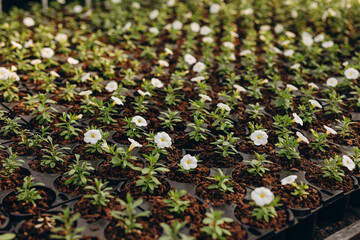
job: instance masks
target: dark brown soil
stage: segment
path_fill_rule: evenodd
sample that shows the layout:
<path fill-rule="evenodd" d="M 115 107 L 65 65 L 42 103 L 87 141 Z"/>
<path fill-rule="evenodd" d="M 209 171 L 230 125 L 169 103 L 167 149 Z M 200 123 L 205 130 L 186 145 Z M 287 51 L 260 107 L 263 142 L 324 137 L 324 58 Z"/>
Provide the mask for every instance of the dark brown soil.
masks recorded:
<path fill-rule="evenodd" d="M 133 180 L 135 177 L 140 175 L 140 171 L 138 171 L 134 170 L 129 167 L 123 169 L 120 167 L 114 167 L 110 160 L 106 160 L 101 163 L 100 164 L 97 169 L 97 173 L 100 177 L 110 179 L 108 178 L 117 179 L 126 179 Z M 143 167 L 144 165 L 140 159 L 136 160 L 130 162 L 136 167 L 144 168 Z"/>
<path fill-rule="evenodd" d="M 185 201 L 190 201 L 189 205 L 184 212 L 182 212 L 179 214 L 174 212 L 170 212 L 170 210 L 166 203 L 162 201 L 166 198 L 158 197 L 153 200 L 152 210 L 153 216 L 157 221 L 159 223 L 164 222 L 168 224 L 173 223 L 177 218 L 180 222 L 185 221 L 192 224 L 196 224 L 196 225 L 201 223 L 205 215 L 207 204 L 205 203 L 201 203 L 196 199 L 189 194 L 188 194 L 180 198 L 180 200 Z"/>
<path fill-rule="evenodd" d="M 1 173 L 0 174 L 0 189 L 1 191 L 8 190 L 14 190 L 18 187 L 20 187 L 23 185 L 24 179 L 29 173 L 25 170 L 22 168 L 17 168 L 19 169 L 15 169 L 13 173 L 9 175 L 5 175 Z"/>
<path fill-rule="evenodd" d="M 149 240 L 153 240 L 158 239 L 161 234 L 161 230 L 157 224 L 154 218 L 150 218 L 152 219 L 138 219 L 138 222 L 142 225 L 142 229 L 140 230 L 136 230 L 127 234 L 125 234 L 125 230 L 119 226 L 115 223 L 114 222 L 107 226 L 105 230 L 105 235 L 106 239 L 111 240 L 136 240 L 140 239 Z"/>
<path fill-rule="evenodd" d="M 265 166 L 271 170 L 266 172 L 261 176 L 252 174 L 247 171 L 250 167 L 251 166 L 247 165 L 241 163 L 237 165 L 236 164 L 235 168 L 232 173 L 232 178 L 233 176 L 234 181 L 240 184 L 245 185 L 258 187 L 263 186 L 270 186 L 277 182 L 279 179 L 279 175 L 278 171 L 282 168 L 278 167 L 270 166 Z"/>
<path fill-rule="evenodd" d="M 214 180 L 205 179 L 197 186 L 196 190 L 196 194 L 205 201 L 205 202 L 214 206 L 220 206 L 225 204 L 236 203 L 236 204 L 241 203 L 245 195 L 246 190 L 233 180 L 230 180 L 233 185 L 233 188 L 234 192 L 233 193 L 228 191 L 226 192 L 221 191 L 217 189 L 208 189 L 209 186 L 213 184 L 217 184 L 218 183 Z"/>
<path fill-rule="evenodd" d="M 83 186 L 77 186 L 73 184 L 65 185 L 65 181 L 71 177 L 62 175 L 60 177 L 56 178 L 54 182 L 54 186 L 57 190 L 61 192 L 66 193 L 73 195 L 82 195 L 91 193 L 91 190 L 85 189 L 85 187 Z M 95 183 L 88 181 L 87 185 L 95 185 L 93 184 Z M 93 178 L 92 176 L 91 178 Z"/>
<path fill-rule="evenodd" d="M 260 228 L 265 229 L 273 228 L 276 230 L 278 230 L 284 227 L 287 223 L 287 217 L 288 219 L 287 213 L 283 210 L 277 210 L 277 212 L 278 216 L 274 218 L 270 219 L 269 223 L 262 219 L 258 220 L 254 217 L 251 216 L 251 212 L 254 208 L 255 207 L 247 203 L 242 203 L 237 206 L 234 213 L 237 219 L 239 219 L 241 223 Z"/>
<path fill-rule="evenodd" d="M 53 196 L 49 190 L 43 189 L 39 189 L 38 192 L 40 194 L 42 198 L 38 200 L 36 200 L 34 206 L 33 204 L 22 201 L 18 201 L 15 193 L 13 192 L 8 195 L 4 200 L 4 208 L 7 212 L 15 214 L 20 214 L 29 213 L 34 215 L 35 214 L 45 211 L 50 208 L 54 200 Z"/>
<path fill-rule="evenodd" d="M 279 186 L 276 186 L 271 189 L 274 194 L 275 195 L 280 197 L 281 199 L 280 201 L 284 206 L 292 208 L 310 208 L 311 210 L 315 209 L 319 207 L 321 203 L 321 198 L 319 193 L 315 188 L 311 187 L 306 192 L 310 193 L 301 199 L 297 196 L 290 194 L 294 191 L 294 187 L 290 185 L 286 185 L 282 186 L 278 185 Z"/>
<path fill-rule="evenodd" d="M 63 157 L 64 162 L 63 163 L 59 162 L 56 162 L 56 164 L 54 168 L 52 168 L 48 165 L 41 166 L 41 161 L 42 163 L 41 159 L 35 159 L 29 162 L 29 167 L 35 171 L 43 173 L 50 173 L 48 174 L 55 173 L 63 173 L 68 171 L 69 170 L 70 170 L 69 166 L 71 165 L 73 158 L 73 156 L 71 155 L 67 155 Z"/>
<path fill-rule="evenodd" d="M 120 192 L 120 196 L 125 199 L 126 194 L 129 192 L 134 199 L 142 198 L 145 200 L 153 201 L 154 197 L 160 196 L 165 197 L 165 196 L 170 190 L 170 185 L 166 180 L 162 178 L 158 178 L 161 183 L 158 188 L 155 188 L 153 193 L 145 192 L 142 191 L 142 187 L 138 186 L 136 186 L 136 180 L 125 182 L 122 186 Z"/>
<path fill-rule="evenodd" d="M 233 222 L 231 223 L 225 223 L 220 225 L 221 228 L 230 231 L 231 235 L 225 238 L 229 240 L 236 239 L 238 240 L 247 239 L 247 235 L 246 231 L 241 225 L 239 222 Z M 198 225 L 192 225 L 192 228 L 190 232 L 192 236 L 193 236 L 197 239 L 211 240 L 212 238 L 204 233 L 206 232 L 201 231 L 201 228 L 205 226 L 202 224 Z"/>
<path fill-rule="evenodd" d="M 165 173 L 166 177 L 167 177 L 171 180 L 179 182 L 190 183 L 200 183 L 203 178 L 209 176 L 210 172 L 209 168 L 202 165 L 198 165 L 196 169 L 194 169 L 188 173 L 187 172 L 179 171 L 182 169 L 179 167 L 179 163 L 175 163 L 171 165 L 170 164 L 169 169 L 170 171 Z"/>

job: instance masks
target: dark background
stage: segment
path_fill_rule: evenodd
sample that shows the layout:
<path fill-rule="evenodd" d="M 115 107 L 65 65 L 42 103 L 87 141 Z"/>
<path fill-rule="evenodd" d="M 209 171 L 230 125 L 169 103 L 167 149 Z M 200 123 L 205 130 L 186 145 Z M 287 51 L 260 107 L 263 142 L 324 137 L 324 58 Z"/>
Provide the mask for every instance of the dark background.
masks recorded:
<path fill-rule="evenodd" d="M 40 3 L 41 3 L 41 0 L 2 0 L 3 4 L 3 11 L 8 11 L 14 6 L 20 7 L 25 9 L 29 8 L 30 4 L 35 2 Z M 66 0 L 66 3 L 74 2 L 74 0 Z M 55 0 L 48 0 L 49 4 L 52 1 L 57 1 Z M 82 0 L 81 3 L 84 3 L 85 1 L 86 0 Z"/>

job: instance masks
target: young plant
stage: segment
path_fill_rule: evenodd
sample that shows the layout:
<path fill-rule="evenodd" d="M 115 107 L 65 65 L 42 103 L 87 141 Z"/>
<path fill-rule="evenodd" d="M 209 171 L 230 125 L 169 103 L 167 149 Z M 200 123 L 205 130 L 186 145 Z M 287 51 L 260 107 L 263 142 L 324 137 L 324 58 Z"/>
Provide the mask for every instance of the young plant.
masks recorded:
<path fill-rule="evenodd" d="M 281 137 L 285 136 L 286 134 L 290 135 L 291 133 L 292 132 L 288 129 L 292 126 L 293 123 L 293 119 L 288 115 L 287 114 L 283 115 L 276 115 L 274 118 L 274 123 L 275 133 Z"/>
<path fill-rule="evenodd" d="M 71 177 L 65 181 L 65 185 L 74 184 L 72 185 L 79 186 L 84 186 L 88 183 L 89 179 L 86 177 L 90 175 L 90 171 L 96 170 L 91 166 L 91 164 L 86 161 L 80 163 L 80 155 L 75 154 L 76 159 L 74 163 L 70 165 L 70 170 L 64 174 Z"/>
<path fill-rule="evenodd" d="M 88 128 L 86 133 L 91 133 L 88 141 L 86 137 L 85 138 L 85 142 L 90 143 L 86 145 L 87 150 L 86 148 L 85 152 L 94 154 L 94 153 L 98 152 L 98 153 L 102 154 L 104 150 L 102 146 L 106 143 L 106 140 L 104 140 L 110 136 L 109 132 L 105 131 L 104 133 L 101 129 L 97 130 L 96 131 L 94 126 L 90 126 L 92 127 Z M 91 141 L 91 136 L 94 135 L 95 137 L 99 137 L 99 141 L 98 139 L 95 143 Z"/>
<path fill-rule="evenodd" d="M 223 157 L 228 157 L 226 156 L 237 154 L 238 152 L 235 147 L 234 143 L 240 139 L 241 138 L 235 137 L 233 137 L 234 132 L 228 133 L 226 137 L 221 135 L 219 135 L 219 139 L 214 142 L 210 143 L 216 145 L 217 147 L 220 151 L 216 151 L 214 152 L 218 153 L 222 154 Z"/>
<path fill-rule="evenodd" d="M 160 124 L 166 128 L 171 129 L 169 130 L 174 131 L 175 124 L 182 121 L 181 117 L 179 116 L 179 112 L 177 111 L 173 111 L 169 109 L 168 108 L 168 112 L 161 112 L 162 115 L 164 115 L 164 117 L 159 117 L 159 119 L 163 122 Z"/>
<path fill-rule="evenodd" d="M 55 220 L 61 223 L 61 226 L 52 228 L 51 231 L 56 234 L 54 234 L 50 235 L 51 239 L 77 240 L 81 238 L 82 237 L 81 233 L 85 230 L 85 227 L 75 227 L 76 220 L 80 218 L 80 213 L 71 214 L 70 212 L 70 208 L 68 207 L 61 211 L 63 212 L 53 216 Z"/>
<path fill-rule="evenodd" d="M 325 149 L 323 148 L 327 148 L 330 146 L 325 142 L 327 142 L 327 138 L 326 140 L 327 134 L 325 133 L 319 133 L 316 131 L 312 129 L 311 128 L 311 133 L 312 133 L 315 139 L 314 140 L 311 144 L 311 147 L 315 150 L 320 150 L 321 152 L 325 152 Z"/>
<path fill-rule="evenodd" d="M 345 174 L 341 167 L 342 163 L 342 157 L 339 155 L 335 155 L 334 157 L 329 159 L 325 160 L 325 164 L 326 166 L 322 168 L 323 172 L 323 177 L 325 178 L 329 178 L 338 181 L 342 181 L 343 179 L 341 178 L 345 176 Z"/>
<path fill-rule="evenodd" d="M 20 134 L 22 141 L 18 144 L 21 144 L 31 148 L 39 147 L 40 149 L 42 146 L 42 142 L 43 142 L 47 139 L 44 137 L 48 134 L 47 130 L 50 128 L 48 127 L 41 126 L 41 128 L 40 133 L 35 132 L 35 133 L 29 131 L 21 132 Z M 28 134 L 31 136 L 30 138 L 26 135 Z"/>
<path fill-rule="evenodd" d="M 191 236 L 186 235 L 182 233 L 179 233 L 179 231 L 187 225 L 187 222 L 186 221 L 182 222 L 178 222 L 180 221 L 177 219 L 173 222 L 172 226 L 173 225 L 172 227 L 165 223 L 160 223 L 160 225 L 163 229 L 163 231 L 165 234 L 158 239 L 161 240 L 194 240 L 195 238 Z"/>
<path fill-rule="evenodd" d="M 277 216 L 276 207 L 283 205 L 278 203 L 280 201 L 280 197 L 276 196 L 275 198 L 274 195 L 269 189 L 262 187 L 260 187 L 255 189 L 251 192 L 251 198 L 253 201 L 249 204 L 255 206 L 251 213 L 252 216 L 256 217 L 257 220 L 262 219 L 266 221 L 267 222 L 269 222 L 270 218 L 278 217 Z"/>
<path fill-rule="evenodd" d="M 12 152 L 12 147 L 10 147 L 8 148 L 9 152 L 9 157 L 8 157 L 4 160 L 3 161 L 2 165 L 2 169 L 0 172 L 2 174 L 6 176 L 10 175 L 11 174 L 17 169 L 21 166 L 24 161 L 18 158 L 17 154 Z"/>
<path fill-rule="evenodd" d="M 175 88 L 175 89 L 169 84 L 166 89 L 167 94 L 165 98 L 165 104 L 169 106 L 175 106 L 179 104 L 181 100 L 179 98 L 182 96 L 179 94 L 175 94 L 175 91 L 182 89 L 180 88 Z"/>
<path fill-rule="evenodd" d="M 335 126 L 335 128 L 340 130 L 339 133 L 342 137 L 348 137 L 353 131 L 350 126 L 350 125 L 355 123 L 356 122 L 352 122 L 351 119 L 344 116 L 343 115 L 343 120 L 336 119 L 336 120 L 339 124 L 339 126 Z"/>
<path fill-rule="evenodd" d="M 24 178 L 24 182 L 22 187 L 17 187 L 17 194 L 16 196 L 18 201 L 24 202 L 28 204 L 30 203 L 31 204 L 35 206 L 35 201 L 40 199 L 42 198 L 41 196 L 36 189 L 37 186 L 44 186 L 44 184 L 42 183 L 35 183 L 33 182 L 34 178 L 31 175 Z"/>
<path fill-rule="evenodd" d="M 226 229 L 222 228 L 221 225 L 225 223 L 229 223 L 233 222 L 233 219 L 225 217 L 222 217 L 223 211 L 219 210 L 214 210 L 211 207 L 210 212 L 206 212 L 206 217 L 203 221 L 203 222 L 206 226 L 202 227 L 200 231 L 204 232 L 213 239 L 226 239 L 226 236 L 231 236 L 231 232 Z"/>
<path fill-rule="evenodd" d="M 65 136 L 65 139 L 70 139 L 79 135 L 79 133 L 77 133 L 82 131 L 82 130 L 74 126 L 78 124 L 77 120 L 81 118 L 82 117 L 81 115 L 77 115 L 70 112 L 67 115 L 64 111 L 62 115 L 62 116 L 58 117 L 61 122 L 54 125 L 57 127 L 63 128 L 63 130 L 60 135 L 61 136 Z"/>
<path fill-rule="evenodd" d="M 1 127 L 0 132 L 1 134 L 2 132 L 3 136 L 7 136 L 9 133 L 14 135 L 18 135 L 20 133 L 21 125 L 16 121 L 20 120 L 20 117 L 17 117 L 13 119 L 9 118 L 6 118 L 4 124 L 5 125 Z"/>
<path fill-rule="evenodd" d="M 218 184 L 213 184 L 209 186 L 208 185 L 208 189 L 217 189 L 224 192 L 230 191 L 228 192 L 234 192 L 233 187 L 233 185 L 230 180 L 230 176 L 225 175 L 219 167 L 217 174 L 213 176 L 207 177 L 207 179 L 213 180 Z"/>
<path fill-rule="evenodd" d="M 131 138 L 138 137 L 136 138 L 140 138 L 142 133 L 144 132 L 142 125 L 135 122 L 134 123 L 134 118 L 136 117 L 130 118 L 125 117 L 124 120 L 127 124 L 122 128 L 127 129 L 126 131 L 126 135 Z"/>
<path fill-rule="evenodd" d="M 256 151 L 255 154 L 257 159 L 247 160 L 244 161 L 244 162 L 249 164 L 251 167 L 248 168 L 247 171 L 252 174 L 262 177 L 265 172 L 270 170 L 263 165 L 267 164 L 271 164 L 272 162 L 268 160 L 265 159 L 265 154 L 258 154 Z"/>
<path fill-rule="evenodd" d="M 136 213 L 136 208 L 140 206 L 143 202 L 143 199 L 138 199 L 134 201 L 130 194 L 128 193 L 126 197 L 126 203 L 125 201 L 121 199 L 117 199 L 120 203 L 123 206 L 127 208 L 124 212 L 118 211 L 111 211 L 111 215 L 115 218 L 119 220 L 118 226 L 122 227 L 125 231 L 126 235 L 134 231 L 137 231 L 142 229 L 143 228 L 141 224 L 142 223 L 137 222 L 137 219 L 143 217 L 148 217 L 150 213 L 150 211 L 141 211 L 140 213 Z"/>
<path fill-rule="evenodd" d="M 250 115 L 250 119 L 256 120 L 260 120 L 263 115 L 264 117 L 264 113 L 263 112 L 265 108 L 260 106 L 259 103 L 254 104 L 256 105 L 252 104 L 250 104 L 248 105 L 252 108 L 251 109 L 247 109 L 244 111 Z"/>
<path fill-rule="evenodd" d="M 111 160 L 111 162 L 113 165 L 113 167 L 119 167 L 123 169 L 129 167 L 135 170 L 142 170 L 133 166 L 133 165 L 130 160 L 136 160 L 137 158 L 136 156 L 132 155 L 132 149 L 135 147 L 141 147 L 141 145 L 140 144 L 136 142 L 135 144 L 133 142 L 128 148 L 124 148 L 122 147 L 116 148 L 116 144 L 110 145 L 106 145 L 105 151 L 113 156 Z M 131 140 L 135 142 L 135 141 L 131 139 Z M 138 145 L 134 145 L 136 144 L 138 144 Z"/>
<path fill-rule="evenodd" d="M 353 157 L 355 165 L 360 169 L 360 148 L 356 147 L 353 147 L 354 154 Z"/>
<path fill-rule="evenodd" d="M 297 152 L 297 147 L 299 144 L 298 140 L 294 136 L 290 136 L 287 134 L 286 134 L 282 137 L 278 137 L 278 141 L 279 141 L 276 145 L 280 150 L 281 151 L 277 150 L 277 156 L 281 157 L 285 157 L 289 160 L 293 160 L 301 158 L 300 157 L 300 155 L 298 151 Z"/>
<path fill-rule="evenodd" d="M 53 112 L 57 112 L 57 111 L 54 107 L 48 106 L 51 104 L 56 104 L 56 102 L 54 100 L 48 99 L 46 94 L 39 94 L 38 96 L 38 100 L 37 107 L 32 113 L 32 115 L 37 115 L 36 118 L 40 124 L 52 123 L 53 121 L 52 117 L 53 118 L 55 116 Z"/>
<path fill-rule="evenodd" d="M 193 130 L 186 134 L 189 136 L 189 137 L 197 142 L 202 141 L 207 139 L 206 133 L 207 133 L 211 132 L 207 129 L 202 127 L 203 123 L 204 125 L 204 120 L 200 119 L 198 119 L 195 115 L 194 118 L 194 123 L 189 123 L 187 126 Z"/>
<path fill-rule="evenodd" d="M 102 183 L 102 180 L 100 179 L 95 178 L 95 186 L 90 185 L 85 187 L 85 189 L 91 190 L 95 193 L 91 195 L 86 195 L 83 197 L 91 199 L 91 203 L 95 206 L 99 207 L 102 206 L 106 206 L 109 201 L 110 203 L 110 198 L 112 198 L 112 197 L 109 191 L 113 189 L 110 187 L 106 187 L 108 183 L 109 182 Z"/>
<path fill-rule="evenodd" d="M 161 172 L 167 172 L 169 171 L 166 167 L 165 165 L 158 163 L 158 162 L 160 155 L 158 152 L 157 154 L 153 155 L 154 154 L 146 155 L 144 153 L 144 157 L 148 160 L 149 164 L 148 167 L 142 169 L 141 173 L 143 174 L 136 182 L 136 186 L 138 186 L 142 187 L 142 192 L 147 192 L 151 194 L 154 193 L 154 190 L 159 187 L 161 183 L 157 177 L 155 175 Z"/>
<path fill-rule="evenodd" d="M 218 107 L 212 112 L 211 113 L 212 116 L 215 120 L 212 122 L 212 126 L 217 128 L 215 129 L 218 130 L 226 132 L 226 133 L 234 126 L 231 120 L 226 117 L 230 114 L 230 111 L 226 110 L 225 107 Z"/>
<path fill-rule="evenodd" d="M 43 150 L 46 154 L 42 156 L 41 166 L 49 166 L 52 168 L 54 168 L 58 162 L 60 164 L 64 162 L 63 157 L 66 155 L 61 151 L 65 150 L 69 150 L 71 148 L 65 147 L 59 148 L 59 146 L 60 145 L 56 144 L 54 146 L 52 138 L 49 135 L 46 139 L 46 140 L 50 145 L 51 146 L 46 146 Z"/>
<path fill-rule="evenodd" d="M 182 197 L 186 195 L 187 193 L 187 191 L 185 190 L 181 190 L 179 191 L 175 189 L 176 190 L 170 190 L 168 194 L 169 198 L 164 200 L 164 204 L 165 202 L 169 208 L 169 211 L 178 214 L 180 214 L 186 210 L 189 205 L 190 201 L 184 201 L 180 199 Z"/>
<path fill-rule="evenodd" d="M 303 200 L 303 198 L 307 198 L 307 196 L 309 193 L 307 191 L 309 188 L 308 184 L 301 182 L 299 184 L 295 182 L 294 181 L 291 185 L 294 187 L 294 191 L 291 194 L 291 195 L 298 196 L 300 200 Z"/>

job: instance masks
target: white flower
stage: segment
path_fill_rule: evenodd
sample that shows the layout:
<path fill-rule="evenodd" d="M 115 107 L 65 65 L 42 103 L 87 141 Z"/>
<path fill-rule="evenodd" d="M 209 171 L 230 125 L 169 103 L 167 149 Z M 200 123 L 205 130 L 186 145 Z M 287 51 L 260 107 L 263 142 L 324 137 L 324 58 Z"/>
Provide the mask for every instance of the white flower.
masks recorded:
<path fill-rule="evenodd" d="M 214 14 L 219 12 L 221 8 L 221 6 L 219 4 L 215 3 L 211 5 L 210 8 L 210 13 Z"/>
<path fill-rule="evenodd" d="M 315 83 L 311 82 L 312 83 L 308 83 L 308 86 L 314 89 L 319 89 L 319 88 Z"/>
<path fill-rule="evenodd" d="M 149 32 L 155 34 L 153 35 L 158 35 L 159 33 L 159 29 L 155 27 L 150 27 L 149 30 Z"/>
<path fill-rule="evenodd" d="M 111 3 L 117 4 L 122 2 L 122 0 L 110 0 L 113 2 Z"/>
<path fill-rule="evenodd" d="M 89 78 L 90 80 L 91 74 L 89 73 L 83 73 L 81 77 L 81 82 L 86 82 Z"/>
<path fill-rule="evenodd" d="M 223 46 L 230 49 L 234 49 L 235 45 L 234 47 L 234 43 L 230 42 L 225 42 L 224 41 Z"/>
<path fill-rule="evenodd" d="M 302 66 L 298 63 L 293 64 L 290 68 L 291 69 L 298 69 Z"/>
<path fill-rule="evenodd" d="M 131 144 L 128 150 L 129 151 L 131 151 L 133 148 L 138 147 L 142 147 L 142 145 L 138 142 L 135 140 L 131 138 L 128 138 L 128 140 L 129 140 Z"/>
<path fill-rule="evenodd" d="M 171 49 L 167 48 L 164 49 L 164 50 L 167 54 L 172 55 L 173 55 L 173 51 Z"/>
<path fill-rule="evenodd" d="M 240 12 L 244 15 L 249 15 L 253 14 L 254 10 L 252 8 L 248 8 L 241 11 L 243 12 Z"/>
<path fill-rule="evenodd" d="M 288 56 L 286 57 L 291 56 L 294 54 L 294 50 L 290 49 L 289 49 L 285 51 L 284 52 L 284 56 Z"/>
<path fill-rule="evenodd" d="M 346 69 L 344 73 L 346 78 L 349 79 L 357 79 L 359 77 L 359 73 L 358 70 L 357 70 L 353 68 L 349 68 L 347 69 Z"/>
<path fill-rule="evenodd" d="M 146 127 L 147 125 L 147 124 L 146 120 L 142 117 L 137 115 L 138 116 L 134 116 L 132 119 L 132 123 L 133 122 L 137 125 L 135 126 L 142 127 Z"/>
<path fill-rule="evenodd" d="M 332 134 L 336 135 L 337 133 L 335 130 L 330 127 L 329 127 L 325 125 L 322 126 L 325 128 L 326 132 L 326 134 Z"/>
<path fill-rule="evenodd" d="M 283 53 L 279 48 L 275 47 L 272 48 L 274 52 L 278 54 L 282 54 Z"/>
<path fill-rule="evenodd" d="M 65 4 L 66 2 L 66 0 L 57 0 L 57 2 L 61 4 Z"/>
<path fill-rule="evenodd" d="M 230 113 L 231 109 L 230 106 L 226 104 L 222 103 L 218 103 L 217 106 L 219 109 L 229 111 Z"/>
<path fill-rule="evenodd" d="M 92 94 L 92 91 L 90 90 L 85 90 L 87 91 L 82 91 L 78 94 L 81 96 L 88 96 Z"/>
<path fill-rule="evenodd" d="M 316 100 L 314 100 L 310 99 L 309 101 L 312 106 L 315 107 L 320 108 L 321 110 L 322 107 L 320 103 Z"/>
<path fill-rule="evenodd" d="M 278 34 L 284 31 L 284 29 L 283 25 L 279 24 L 276 24 L 274 30 L 274 32 Z"/>
<path fill-rule="evenodd" d="M 51 48 L 45 47 L 47 48 L 43 48 L 41 51 L 41 57 L 44 58 L 52 58 L 54 54 L 54 52 Z"/>
<path fill-rule="evenodd" d="M 268 142 L 268 136 L 265 131 L 259 130 L 254 131 L 250 136 L 250 139 L 253 141 L 256 146 L 262 145 L 266 145 Z"/>
<path fill-rule="evenodd" d="M 289 176 L 288 176 L 282 179 L 281 182 L 282 185 L 285 185 L 294 183 L 298 176 L 296 175 L 291 175 Z"/>
<path fill-rule="evenodd" d="M 22 45 L 21 44 L 14 41 L 11 41 L 11 45 L 15 48 L 21 49 L 22 47 Z"/>
<path fill-rule="evenodd" d="M 181 166 L 186 170 L 195 169 L 197 166 L 197 161 L 196 157 L 189 155 L 191 154 L 186 154 L 185 157 L 184 155 L 180 161 Z"/>
<path fill-rule="evenodd" d="M 182 22 L 181 22 L 178 20 L 174 21 L 172 24 L 172 28 L 176 30 L 181 30 L 182 26 L 183 26 Z"/>
<path fill-rule="evenodd" d="M 132 7 L 136 9 L 140 9 L 141 7 L 140 3 L 138 2 L 134 2 L 131 4 L 131 8 Z"/>
<path fill-rule="evenodd" d="M 200 30 L 200 34 L 204 36 L 205 36 L 211 33 L 212 29 L 210 27 L 206 26 L 202 26 Z"/>
<path fill-rule="evenodd" d="M 27 17 L 23 19 L 24 26 L 25 24 L 27 27 L 31 27 L 35 25 L 35 23 L 34 19 L 30 17 Z"/>
<path fill-rule="evenodd" d="M 68 36 L 64 33 L 59 33 L 55 36 L 55 40 L 60 43 L 63 43 L 67 41 L 68 40 Z"/>
<path fill-rule="evenodd" d="M 14 79 L 17 81 L 21 80 L 20 79 L 20 78 L 17 73 L 13 72 L 9 72 L 9 78 Z"/>
<path fill-rule="evenodd" d="M 205 101 L 207 101 L 211 102 L 213 100 L 207 95 L 203 94 L 199 94 L 199 95 L 201 98 L 202 99 Z"/>
<path fill-rule="evenodd" d="M 315 42 L 320 42 L 324 41 L 325 37 L 324 34 L 321 33 L 317 35 L 314 39 Z"/>
<path fill-rule="evenodd" d="M 163 66 L 164 67 L 169 67 L 169 63 L 167 61 L 163 60 L 158 60 L 159 65 Z"/>
<path fill-rule="evenodd" d="M 70 56 L 67 60 L 68 63 L 72 65 L 74 65 L 79 64 L 79 60 L 75 59 L 71 57 Z"/>
<path fill-rule="evenodd" d="M 298 12 L 296 10 L 292 10 L 291 13 L 291 17 L 293 18 L 297 18 L 298 16 Z"/>
<path fill-rule="evenodd" d="M 142 96 L 151 96 L 150 92 L 146 91 L 148 92 L 143 92 L 143 91 L 139 89 L 137 92 Z"/>
<path fill-rule="evenodd" d="M 56 72 L 54 71 L 50 71 L 50 75 L 54 77 L 58 77 L 59 79 L 60 75 Z"/>
<path fill-rule="evenodd" d="M 314 41 L 312 37 L 309 33 L 305 32 L 303 33 L 302 34 L 302 41 L 304 44 L 305 45 L 309 47 L 313 44 Z"/>
<path fill-rule="evenodd" d="M 268 25 L 262 25 L 260 28 L 260 32 L 263 33 L 268 32 L 266 31 L 270 31 L 271 27 Z"/>
<path fill-rule="evenodd" d="M 296 135 L 298 138 L 298 142 L 301 142 L 302 141 L 308 144 L 309 144 L 309 140 L 301 133 L 298 131 L 297 130 Z"/>
<path fill-rule="evenodd" d="M 239 85 L 235 84 L 232 86 L 237 90 L 235 91 L 242 92 L 246 92 L 246 89 L 243 87 Z"/>
<path fill-rule="evenodd" d="M 196 32 L 196 33 L 200 31 L 200 25 L 196 22 L 192 22 L 190 25 L 190 27 L 191 31 Z"/>
<path fill-rule="evenodd" d="M 355 169 L 355 164 L 351 158 L 346 155 L 343 155 L 342 163 L 344 167 L 345 166 L 349 170 L 351 171 Z"/>
<path fill-rule="evenodd" d="M 151 83 L 154 87 L 159 88 L 161 88 L 165 85 L 157 78 L 153 78 L 151 79 Z"/>
<path fill-rule="evenodd" d="M 105 88 L 108 92 L 112 92 L 117 90 L 118 89 L 118 85 L 116 81 L 110 81 L 106 86 Z"/>
<path fill-rule="evenodd" d="M 235 38 L 238 38 L 239 36 L 239 34 L 233 31 L 230 31 L 230 35 Z"/>
<path fill-rule="evenodd" d="M 149 15 L 149 17 L 152 21 L 153 20 L 157 18 L 159 14 L 159 10 L 155 9 L 151 11 Z"/>
<path fill-rule="evenodd" d="M 329 48 L 334 46 L 334 42 L 332 41 L 325 41 L 327 42 L 323 42 L 322 45 L 323 48 Z"/>
<path fill-rule="evenodd" d="M 27 48 L 31 47 L 35 44 L 33 44 L 33 40 L 31 39 L 29 40 L 24 43 L 24 47 Z"/>
<path fill-rule="evenodd" d="M 131 22 L 127 22 L 123 27 L 122 30 L 125 31 L 129 30 L 131 28 L 132 24 Z"/>
<path fill-rule="evenodd" d="M 198 82 L 198 83 L 206 78 L 203 76 L 196 76 L 198 77 L 194 77 L 189 80 L 193 82 Z"/>
<path fill-rule="evenodd" d="M 103 142 L 103 144 L 101 144 L 101 148 L 104 150 L 109 150 L 109 146 L 108 146 L 107 142 Z"/>
<path fill-rule="evenodd" d="M 292 32 L 288 31 L 287 32 L 286 30 L 285 35 L 290 38 L 295 38 L 296 36 L 296 34 Z"/>
<path fill-rule="evenodd" d="M 84 141 L 87 143 L 96 144 L 102 137 L 102 136 L 99 130 L 91 130 L 87 131 L 84 135 Z"/>
<path fill-rule="evenodd" d="M 256 205 L 260 206 L 260 207 L 271 203 L 274 199 L 274 194 L 268 189 L 264 187 L 257 187 L 259 188 L 255 188 L 251 193 L 251 198 L 255 203 Z"/>
<path fill-rule="evenodd" d="M 333 77 L 332 77 L 328 79 L 326 83 L 326 85 L 331 87 L 335 87 L 338 83 L 337 79 Z"/>
<path fill-rule="evenodd" d="M 166 133 L 164 132 L 160 132 L 155 135 L 154 140 L 157 145 L 157 147 L 162 148 L 167 148 L 171 146 L 172 145 L 172 141 L 170 136 Z"/>
<path fill-rule="evenodd" d="M 168 0 L 167 2 L 167 6 L 171 7 L 175 5 L 175 0 Z"/>
<path fill-rule="evenodd" d="M 184 59 L 187 64 L 191 65 L 195 63 L 197 62 L 195 61 L 197 61 L 195 57 L 190 54 L 185 54 Z"/>
<path fill-rule="evenodd" d="M 294 116 L 294 121 L 302 126 L 303 126 L 303 120 L 296 114 L 298 113 L 292 113 L 293 118 Z"/>
<path fill-rule="evenodd" d="M 203 37 L 202 41 L 206 43 L 212 43 L 214 41 L 212 37 L 208 36 L 207 37 Z"/>
<path fill-rule="evenodd" d="M 122 100 L 114 96 L 112 96 L 111 99 L 115 101 L 113 102 L 118 105 L 123 105 L 125 104 L 121 101 Z"/>
<path fill-rule="evenodd" d="M 298 91 L 298 88 L 291 84 L 287 84 L 286 87 L 287 89 L 288 87 L 289 91 Z"/>
<path fill-rule="evenodd" d="M 0 67 L 0 78 L 1 80 L 5 80 L 9 78 L 9 73 L 11 72 L 7 69 L 3 67 Z"/>
<path fill-rule="evenodd" d="M 39 59 L 34 59 L 30 61 L 31 66 L 32 65 L 36 65 L 41 63 L 42 61 Z"/>
<path fill-rule="evenodd" d="M 81 5 L 75 5 L 73 9 L 74 13 L 81 13 L 83 9 Z"/>
<path fill-rule="evenodd" d="M 193 15 L 191 14 L 193 13 L 189 12 L 185 14 L 184 13 L 184 17 L 187 19 L 188 19 Z"/>
<path fill-rule="evenodd" d="M 197 73 L 198 73 L 202 72 L 205 68 L 205 64 L 201 62 L 197 62 L 193 67 L 193 71 Z"/>
<path fill-rule="evenodd" d="M 251 50 L 243 50 L 240 52 L 240 56 L 244 56 L 248 55 L 252 53 Z"/>

